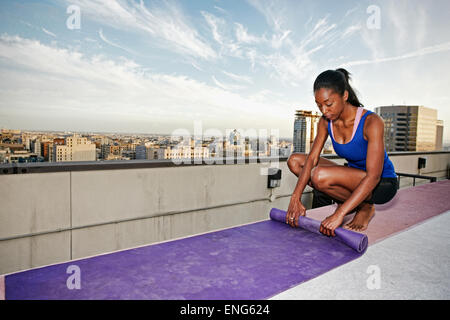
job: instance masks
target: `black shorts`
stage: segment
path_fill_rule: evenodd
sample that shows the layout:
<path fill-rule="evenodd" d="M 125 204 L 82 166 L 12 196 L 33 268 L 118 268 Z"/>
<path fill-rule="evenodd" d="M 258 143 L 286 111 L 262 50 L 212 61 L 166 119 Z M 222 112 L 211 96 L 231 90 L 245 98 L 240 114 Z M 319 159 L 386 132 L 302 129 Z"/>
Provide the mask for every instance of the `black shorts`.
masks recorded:
<path fill-rule="evenodd" d="M 383 204 L 388 202 L 394 197 L 397 192 L 398 186 L 398 182 L 397 178 L 388 178 L 384 177 L 386 178 L 382 178 L 372 192 L 372 197 L 366 202 L 374 204 Z"/>

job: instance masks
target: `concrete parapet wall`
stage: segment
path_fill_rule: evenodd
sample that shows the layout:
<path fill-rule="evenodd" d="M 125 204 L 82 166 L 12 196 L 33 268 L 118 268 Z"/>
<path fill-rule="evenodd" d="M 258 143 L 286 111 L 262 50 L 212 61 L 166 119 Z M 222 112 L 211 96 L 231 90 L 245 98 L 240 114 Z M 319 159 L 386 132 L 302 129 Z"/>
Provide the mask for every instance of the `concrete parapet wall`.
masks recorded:
<path fill-rule="evenodd" d="M 261 169 L 269 167 L 269 163 L 256 163 L 221 165 L 205 165 L 170 167 L 34 173 L 28 174 L 0 174 L 0 275 L 41 266 L 192 235 L 267 219 L 272 206 L 287 210 L 291 194 L 298 178 L 290 172 L 285 161 L 280 161 L 278 165 L 282 171 L 281 188 L 267 189 L 267 176 L 261 174 Z M 418 174 L 417 161 L 419 156 L 427 156 L 427 165 L 420 174 L 445 178 L 450 161 L 450 153 L 422 154 L 416 153 L 404 155 L 390 155 L 397 172 Z M 311 188 L 307 187 L 302 197 L 304 204 L 310 208 L 312 199 Z M 412 179 L 402 178 L 402 187 L 411 185 Z M 344 164 L 344 159 L 331 159 L 339 164 Z"/>

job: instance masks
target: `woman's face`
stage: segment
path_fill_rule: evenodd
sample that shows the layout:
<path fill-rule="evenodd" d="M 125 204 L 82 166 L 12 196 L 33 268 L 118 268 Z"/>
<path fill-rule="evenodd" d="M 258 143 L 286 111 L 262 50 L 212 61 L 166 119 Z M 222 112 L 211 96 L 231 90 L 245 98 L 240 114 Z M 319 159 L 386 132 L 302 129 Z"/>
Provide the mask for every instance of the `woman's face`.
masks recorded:
<path fill-rule="evenodd" d="M 315 91 L 314 96 L 315 94 L 315 99 L 316 103 L 319 108 L 320 112 L 329 120 L 336 120 L 344 109 L 346 101 L 348 97 L 348 93 L 346 90 L 343 97 L 334 91 L 334 90 L 326 88 L 320 88 L 319 90 Z"/>

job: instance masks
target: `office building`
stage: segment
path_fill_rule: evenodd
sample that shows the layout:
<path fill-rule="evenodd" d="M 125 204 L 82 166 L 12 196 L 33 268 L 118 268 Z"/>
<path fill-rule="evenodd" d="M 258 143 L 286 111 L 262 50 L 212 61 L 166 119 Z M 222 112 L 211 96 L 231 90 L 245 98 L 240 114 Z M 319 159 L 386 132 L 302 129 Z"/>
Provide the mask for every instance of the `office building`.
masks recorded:
<path fill-rule="evenodd" d="M 382 106 L 375 109 L 376 113 L 383 118 L 385 125 L 385 130 L 384 134 L 386 151 L 432 151 L 436 149 L 437 133 L 437 110 L 421 106 L 406 106 L 394 105 L 392 106 Z"/>
<path fill-rule="evenodd" d="M 298 110 L 295 115 L 293 145 L 294 143 L 294 153 L 300 152 L 303 153 L 309 153 L 311 149 L 314 139 L 317 134 L 317 125 L 321 116 L 319 113 L 311 111 Z"/>

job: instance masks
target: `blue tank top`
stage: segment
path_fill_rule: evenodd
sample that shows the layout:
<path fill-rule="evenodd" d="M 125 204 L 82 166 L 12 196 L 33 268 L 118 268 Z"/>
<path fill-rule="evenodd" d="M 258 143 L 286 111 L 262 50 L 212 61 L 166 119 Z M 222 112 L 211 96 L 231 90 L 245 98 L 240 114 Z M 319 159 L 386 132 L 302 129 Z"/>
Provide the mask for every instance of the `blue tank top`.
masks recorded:
<path fill-rule="evenodd" d="M 366 171 L 366 162 L 368 141 L 364 139 L 363 133 L 364 123 L 367 116 L 373 112 L 368 110 L 361 118 L 356 131 L 351 141 L 345 144 L 337 143 L 334 139 L 331 129 L 331 121 L 328 121 L 328 132 L 331 138 L 333 147 L 335 151 L 340 157 L 345 158 L 348 162 L 348 166 Z M 394 167 L 385 150 L 384 151 L 384 159 L 383 170 L 381 176 L 383 178 L 397 178 Z"/>

